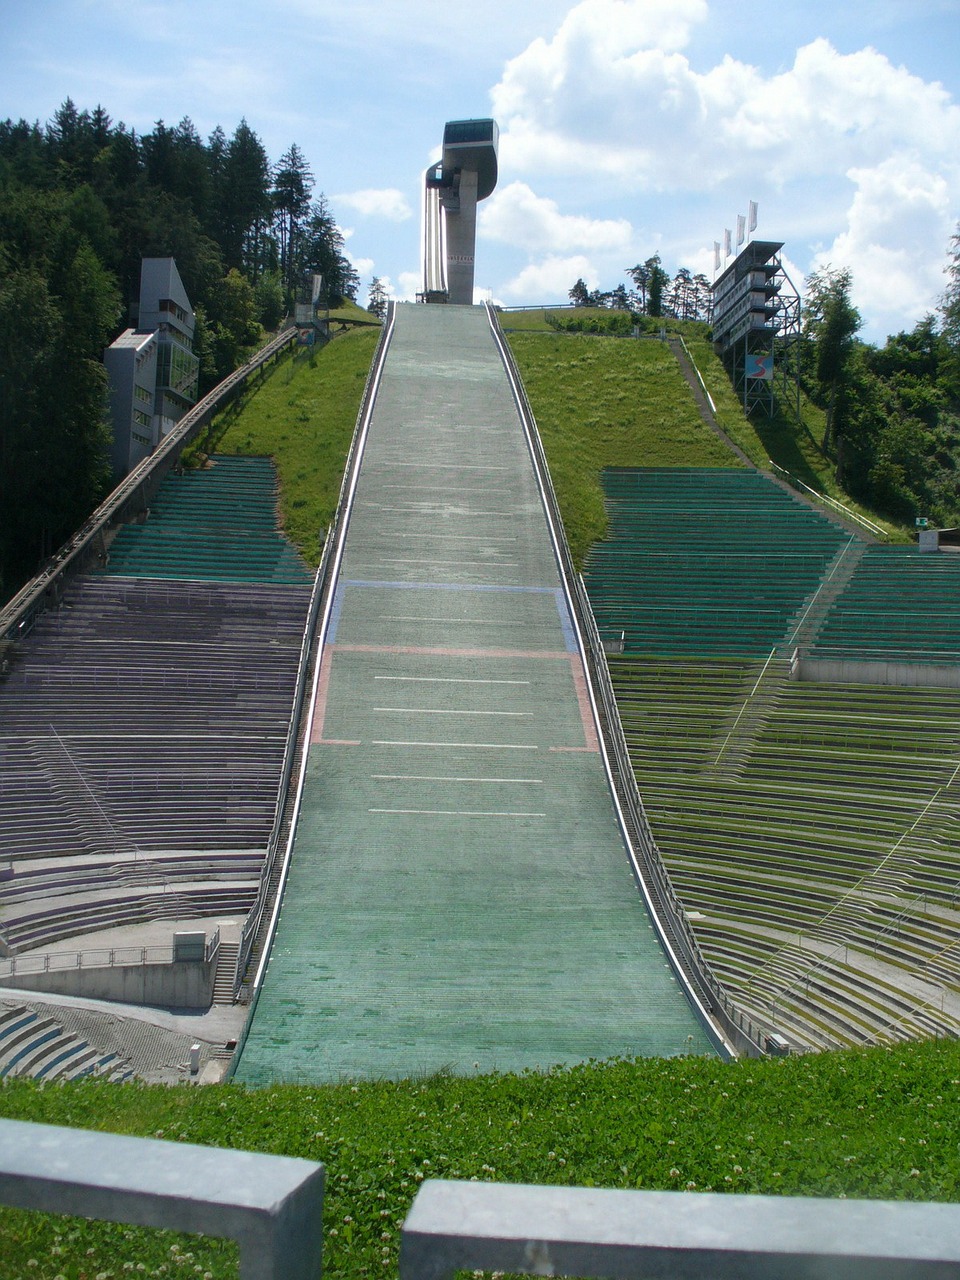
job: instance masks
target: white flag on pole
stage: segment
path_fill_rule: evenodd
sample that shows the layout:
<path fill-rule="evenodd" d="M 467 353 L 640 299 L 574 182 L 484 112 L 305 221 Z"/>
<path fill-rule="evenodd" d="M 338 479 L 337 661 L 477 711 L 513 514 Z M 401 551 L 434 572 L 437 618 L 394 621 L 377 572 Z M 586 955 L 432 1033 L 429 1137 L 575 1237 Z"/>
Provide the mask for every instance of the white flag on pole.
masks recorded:
<path fill-rule="evenodd" d="M 744 215 L 737 215 L 737 247 L 743 244 L 745 237 L 745 228 L 746 220 Z"/>
<path fill-rule="evenodd" d="M 732 233 L 730 229 L 725 229 L 724 234 L 724 256 L 729 257 L 732 252 Z"/>
<path fill-rule="evenodd" d="M 758 205 L 756 201 L 751 200 L 749 203 L 749 208 L 747 229 L 750 233 L 755 230 L 757 226 Z"/>
<path fill-rule="evenodd" d="M 720 267 L 721 257 L 721 246 L 720 242 L 714 241 L 714 270 L 718 271 Z"/>

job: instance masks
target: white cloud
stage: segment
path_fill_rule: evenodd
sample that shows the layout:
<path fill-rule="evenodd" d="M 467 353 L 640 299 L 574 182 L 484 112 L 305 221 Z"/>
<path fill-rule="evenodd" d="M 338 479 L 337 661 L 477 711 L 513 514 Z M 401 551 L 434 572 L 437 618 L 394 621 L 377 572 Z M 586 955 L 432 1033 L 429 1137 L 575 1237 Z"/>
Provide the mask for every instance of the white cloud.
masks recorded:
<path fill-rule="evenodd" d="M 785 240 L 797 259 L 851 267 L 858 306 L 881 321 L 930 309 L 942 288 L 941 267 L 960 201 L 960 107 L 939 82 L 927 82 L 871 47 L 844 54 L 822 36 L 805 43 L 775 75 L 728 54 L 714 65 L 699 69 L 685 53 L 701 22 L 722 22 L 722 5 L 687 0 L 579 0 L 550 37 L 539 38 L 506 64 L 491 99 L 501 127 L 501 175 L 521 173 L 534 189 L 555 195 L 577 184 L 578 205 L 607 213 L 605 218 L 584 217 L 583 238 L 554 203 L 513 182 L 482 224 L 485 235 L 531 247 L 536 227 L 554 255 L 585 249 L 606 270 L 601 247 L 586 232 L 620 225 L 608 212 L 626 210 L 645 245 L 657 225 L 668 239 L 704 244 L 720 237 L 723 225 L 695 227 L 698 217 L 729 198 L 728 227 L 749 198 L 759 199 L 766 215 L 763 234 Z M 510 284 L 522 290 L 539 269 L 533 266 Z"/>
<path fill-rule="evenodd" d="M 567 257 L 551 256 L 540 262 L 531 264 L 522 269 L 519 274 L 498 290 L 507 299 L 538 301 L 566 295 L 575 282 L 582 278 L 590 290 L 599 288 L 599 275 L 590 260 L 581 254 Z"/>
<path fill-rule="evenodd" d="M 384 218 L 389 221 L 400 222 L 407 220 L 412 216 L 412 211 L 403 192 L 395 188 L 365 189 L 347 193 L 340 193 L 330 198 L 334 203 L 345 206 L 363 216 Z"/>
<path fill-rule="evenodd" d="M 755 75 L 737 100 L 710 102 L 719 119 L 722 150 L 740 150 L 753 166 L 761 157 L 781 180 L 836 172 L 853 164 L 881 163 L 894 149 L 913 149 L 932 158 L 949 161 L 960 144 L 960 110 L 940 84 L 928 84 L 869 47 L 850 54 L 840 54 L 822 37 L 798 50 L 792 69 L 766 81 Z"/>
<path fill-rule="evenodd" d="M 858 308 L 886 327 L 902 325 L 905 316 L 916 321 L 931 309 L 931 300 L 943 290 L 942 255 L 930 253 L 931 246 L 946 246 L 954 228 L 950 186 L 945 177 L 924 166 L 913 156 L 896 155 L 873 168 L 851 170 L 848 175 L 857 189 L 848 213 L 846 228 L 815 257 L 814 266 L 850 267 L 853 275 L 853 298 Z"/>
<path fill-rule="evenodd" d="M 400 272 L 395 292 L 390 295 L 401 301 L 414 301 L 418 292 L 422 291 L 423 283 L 421 275 L 416 272 Z"/>
<path fill-rule="evenodd" d="M 661 54 L 679 50 L 688 42 L 693 25 L 707 20 L 706 0 L 582 0 L 565 16 L 552 41 L 538 37 L 520 54 L 507 63 L 501 82 L 493 91 L 494 113 L 501 120 L 527 116 L 535 103 L 545 115 L 563 111 L 565 94 L 572 86 L 586 91 L 589 100 L 605 93 L 608 74 L 617 75 L 626 60 L 642 58 L 642 50 Z M 600 81 L 593 79 L 599 69 Z"/>
<path fill-rule="evenodd" d="M 632 227 L 627 219 L 596 219 L 580 215 L 562 214 L 555 200 L 537 196 L 527 184 L 517 181 L 497 191 L 479 207 L 479 231 L 482 236 L 531 251 L 563 253 L 578 249 L 611 250 L 626 252 L 632 236 Z"/>
<path fill-rule="evenodd" d="M 706 8 L 689 0 L 663 0 L 661 19 L 674 15 L 677 38 L 657 44 L 655 26 L 647 27 L 648 0 L 581 0 L 549 42 L 540 38 L 508 63 L 491 96 L 500 123 L 504 166 L 536 174 L 550 171 L 612 176 L 637 188 L 698 191 L 738 174 L 755 174 L 760 166 L 779 181 L 840 172 L 856 163 L 879 162 L 895 148 L 912 147 L 948 163 L 960 145 L 960 110 L 940 84 L 927 84 L 870 47 L 845 55 L 821 38 L 799 49 L 792 68 L 767 79 L 755 68 L 728 56 L 706 73 L 698 72 L 678 49 L 680 35 Z"/>

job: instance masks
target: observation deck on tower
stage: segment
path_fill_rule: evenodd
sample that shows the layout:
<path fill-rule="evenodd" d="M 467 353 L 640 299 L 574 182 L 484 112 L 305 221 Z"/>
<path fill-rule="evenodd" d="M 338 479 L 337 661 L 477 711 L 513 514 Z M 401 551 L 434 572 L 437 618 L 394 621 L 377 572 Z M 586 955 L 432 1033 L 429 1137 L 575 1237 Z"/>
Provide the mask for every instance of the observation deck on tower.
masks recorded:
<path fill-rule="evenodd" d="M 772 418 L 778 397 L 799 416 L 799 376 L 791 360 L 791 350 L 800 334 L 800 299 L 781 261 L 782 242 L 750 241 L 713 284 L 713 336 L 715 349 L 726 365 L 736 391 L 747 414 L 758 408 Z"/>
<path fill-rule="evenodd" d="M 427 169 L 425 175 L 423 213 L 423 301 L 473 305 L 477 202 L 489 196 L 495 188 L 498 174 L 498 126 L 493 119 L 449 121 L 445 124 L 441 160 Z"/>

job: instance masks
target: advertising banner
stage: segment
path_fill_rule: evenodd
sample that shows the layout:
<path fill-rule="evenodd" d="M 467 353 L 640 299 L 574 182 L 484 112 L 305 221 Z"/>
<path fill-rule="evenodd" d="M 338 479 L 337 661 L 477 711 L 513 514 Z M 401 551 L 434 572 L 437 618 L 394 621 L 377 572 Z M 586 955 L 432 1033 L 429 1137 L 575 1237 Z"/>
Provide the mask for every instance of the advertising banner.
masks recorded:
<path fill-rule="evenodd" d="M 769 354 L 748 354 L 745 358 L 745 376 L 749 378 L 767 380 L 773 380 L 773 356 Z"/>

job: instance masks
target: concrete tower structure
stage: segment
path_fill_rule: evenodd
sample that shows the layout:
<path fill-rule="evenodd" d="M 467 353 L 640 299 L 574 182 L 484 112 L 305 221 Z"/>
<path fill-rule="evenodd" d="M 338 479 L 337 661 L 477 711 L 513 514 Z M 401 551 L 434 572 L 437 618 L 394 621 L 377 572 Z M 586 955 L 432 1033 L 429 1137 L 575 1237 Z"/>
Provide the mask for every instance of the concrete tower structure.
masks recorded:
<path fill-rule="evenodd" d="M 496 186 L 498 171 L 497 151 L 499 132 L 496 122 L 491 119 L 448 121 L 444 129 L 442 159 L 426 171 L 425 180 L 423 257 L 424 259 L 424 301 L 473 305 L 477 202 L 489 196 Z"/>
<path fill-rule="evenodd" d="M 109 380 L 113 438 L 112 461 L 115 478 L 120 479 L 147 457 L 197 399 L 199 362 L 192 349 L 196 318 L 173 257 L 142 259 L 137 327 L 125 330 L 103 354 Z"/>

